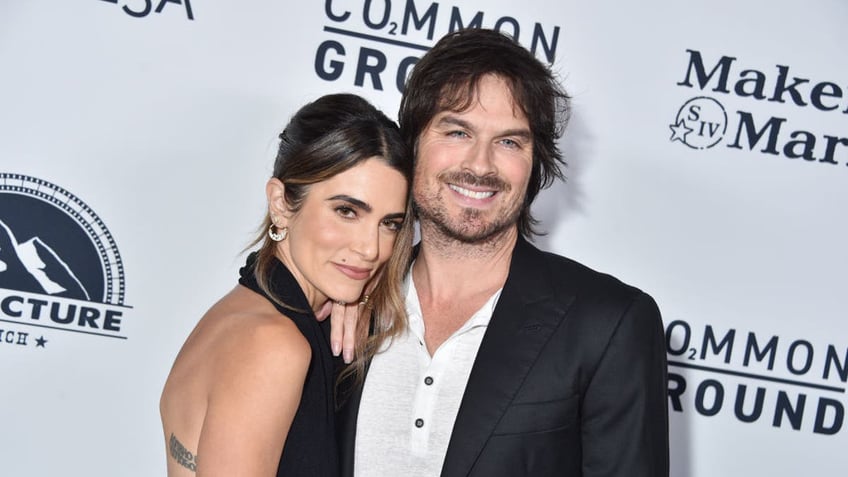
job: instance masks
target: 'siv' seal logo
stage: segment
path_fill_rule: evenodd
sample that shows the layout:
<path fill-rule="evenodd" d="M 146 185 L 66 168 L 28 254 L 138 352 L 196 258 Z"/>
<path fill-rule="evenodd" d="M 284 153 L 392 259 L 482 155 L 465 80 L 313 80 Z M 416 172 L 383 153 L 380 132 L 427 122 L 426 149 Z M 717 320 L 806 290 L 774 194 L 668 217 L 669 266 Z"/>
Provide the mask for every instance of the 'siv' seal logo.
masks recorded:
<path fill-rule="evenodd" d="M 708 149 L 719 143 L 723 138 L 727 129 L 728 121 L 725 109 L 717 100 L 704 96 L 689 99 L 679 110 L 673 124 L 668 125 L 672 132 L 670 142 L 679 141 L 693 149 Z"/>

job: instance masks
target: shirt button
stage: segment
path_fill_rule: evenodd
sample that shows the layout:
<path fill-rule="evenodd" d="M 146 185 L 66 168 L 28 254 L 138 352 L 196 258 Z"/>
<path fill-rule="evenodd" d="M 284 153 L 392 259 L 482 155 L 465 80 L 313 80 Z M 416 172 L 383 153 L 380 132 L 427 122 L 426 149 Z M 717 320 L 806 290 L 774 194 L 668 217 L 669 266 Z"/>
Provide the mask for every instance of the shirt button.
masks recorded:
<path fill-rule="evenodd" d="M 424 383 L 427 385 L 432 385 L 434 381 L 432 377 L 428 376 L 426 378 L 425 376 Z"/>
<path fill-rule="evenodd" d="M 424 423 L 423 419 L 419 418 L 415 420 L 415 426 L 418 428 L 422 428 L 424 424 Z"/>

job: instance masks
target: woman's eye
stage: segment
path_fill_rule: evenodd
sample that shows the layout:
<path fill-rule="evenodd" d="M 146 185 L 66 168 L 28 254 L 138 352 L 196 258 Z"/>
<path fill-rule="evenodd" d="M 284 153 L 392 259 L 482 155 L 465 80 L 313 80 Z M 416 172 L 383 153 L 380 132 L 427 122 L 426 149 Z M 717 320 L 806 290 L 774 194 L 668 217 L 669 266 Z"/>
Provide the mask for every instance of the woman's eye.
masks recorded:
<path fill-rule="evenodd" d="M 350 207 L 344 206 L 340 206 L 335 209 L 338 214 L 343 217 L 348 218 L 355 218 L 356 214 L 355 210 Z"/>
<path fill-rule="evenodd" d="M 402 226 L 402 221 L 390 220 L 383 220 L 383 225 L 393 232 L 396 232 L 400 230 Z"/>

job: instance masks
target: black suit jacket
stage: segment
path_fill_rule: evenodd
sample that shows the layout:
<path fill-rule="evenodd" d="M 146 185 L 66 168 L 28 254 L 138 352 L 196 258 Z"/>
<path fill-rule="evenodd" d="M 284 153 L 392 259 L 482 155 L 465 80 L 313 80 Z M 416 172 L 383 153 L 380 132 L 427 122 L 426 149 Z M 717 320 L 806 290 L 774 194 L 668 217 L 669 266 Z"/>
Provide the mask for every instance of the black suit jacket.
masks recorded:
<path fill-rule="evenodd" d="M 667 380 L 663 325 L 655 301 L 643 292 L 568 259 L 538 250 L 520 237 L 513 253 L 509 274 L 473 366 L 452 433 L 441 475 L 445 477 L 476 476 L 667 477 L 668 468 Z M 362 387 L 353 389 L 338 414 L 342 475 L 352 477 L 356 420 Z"/>

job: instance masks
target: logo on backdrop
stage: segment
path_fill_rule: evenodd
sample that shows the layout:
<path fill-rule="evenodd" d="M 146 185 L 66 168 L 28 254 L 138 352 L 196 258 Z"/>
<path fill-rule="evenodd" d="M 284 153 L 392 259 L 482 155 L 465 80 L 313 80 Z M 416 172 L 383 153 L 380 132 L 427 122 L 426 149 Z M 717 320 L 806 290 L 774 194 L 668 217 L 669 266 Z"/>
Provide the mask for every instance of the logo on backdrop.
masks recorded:
<path fill-rule="evenodd" d="M 727 114 L 722 104 L 712 98 L 701 96 L 689 100 L 679 110 L 674 123 L 670 126 L 673 132 L 671 140 L 681 142 L 694 149 L 705 149 L 713 147 L 722 140 L 727 128 Z"/>
<path fill-rule="evenodd" d="M 65 189 L 41 179 L 21 174 L 0 173 L 0 346 L 32 346 L 45 349 L 54 337 L 81 334 L 112 338 L 126 339 L 121 329 L 123 315 L 128 307 L 124 304 L 125 286 L 124 270 L 117 244 L 103 222 L 88 205 Z"/>
<path fill-rule="evenodd" d="M 829 436 L 838 434 L 843 429 L 848 377 L 848 346 L 782 337 L 749 331 L 745 334 L 735 329 L 718 329 L 710 325 L 700 327 L 682 320 L 675 320 L 666 325 L 666 341 L 669 370 L 669 407 L 673 412 L 694 413 L 706 417 L 721 415 L 730 416 L 743 423 Z"/>
<path fill-rule="evenodd" d="M 708 149 L 723 143 L 728 148 L 827 165 L 848 165 L 848 138 L 835 131 L 809 131 L 792 119 L 793 113 L 804 110 L 830 115 L 848 114 L 848 92 L 836 83 L 796 76 L 790 72 L 790 66 L 776 65 L 774 69 L 760 70 L 740 63 L 736 57 L 724 56 L 717 58 L 704 57 L 698 50 L 686 50 L 687 60 L 682 80 L 675 84 L 680 87 L 697 90 L 699 95 L 685 101 L 669 126 L 671 132 L 670 141 L 680 143 L 694 149 Z M 771 103 L 780 107 L 780 116 L 773 116 L 755 102 Z M 739 108 L 728 116 L 725 106 L 731 104 Z"/>
<path fill-rule="evenodd" d="M 539 22 L 523 23 L 514 17 L 476 10 L 470 11 L 440 3 L 430 3 L 419 7 L 413 0 L 373 2 L 369 0 L 350 2 L 324 0 L 324 11 L 327 21 L 323 29 L 326 39 L 317 47 L 314 65 L 316 75 L 323 80 L 351 82 L 354 86 L 381 91 L 393 87 L 401 92 L 411 68 L 438 38 L 450 32 L 465 28 L 491 28 L 512 36 L 540 58 L 550 64 L 554 63 L 561 26 L 543 24 Z"/>
<path fill-rule="evenodd" d="M 190 0 L 159 0 L 155 2 L 151 0 L 116 0 L 100 0 L 105 2 L 120 5 L 123 12 L 130 16 L 137 18 L 143 18 L 153 13 L 161 14 L 165 9 L 167 4 L 173 4 L 182 6 L 187 19 L 193 22 L 194 18 Z M 167 13 L 178 10 L 175 6 L 169 6 Z M 154 9 L 154 3 L 156 3 L 156 7 Z"/>

